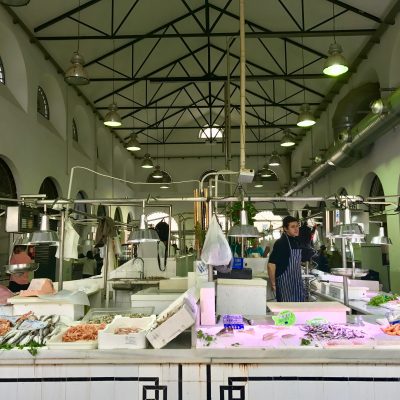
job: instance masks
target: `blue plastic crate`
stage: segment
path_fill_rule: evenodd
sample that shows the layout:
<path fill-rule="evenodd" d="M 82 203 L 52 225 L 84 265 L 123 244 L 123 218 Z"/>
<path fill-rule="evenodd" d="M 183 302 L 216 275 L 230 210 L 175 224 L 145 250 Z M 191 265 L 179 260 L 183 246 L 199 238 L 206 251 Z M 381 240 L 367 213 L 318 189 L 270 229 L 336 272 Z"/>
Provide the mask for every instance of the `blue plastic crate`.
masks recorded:
<path fill-rule="evenodd" d="M 244 265 L 244 259 L 242 258 L 234 257 L 233 260 L 232 269 L 243 269 Z"/>

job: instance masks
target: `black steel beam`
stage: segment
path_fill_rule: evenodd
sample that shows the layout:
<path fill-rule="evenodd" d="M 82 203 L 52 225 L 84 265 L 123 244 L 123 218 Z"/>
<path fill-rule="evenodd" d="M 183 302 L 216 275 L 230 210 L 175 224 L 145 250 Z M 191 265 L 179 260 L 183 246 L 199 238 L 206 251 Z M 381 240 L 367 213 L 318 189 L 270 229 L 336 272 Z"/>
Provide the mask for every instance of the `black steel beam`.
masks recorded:
<path fill-rule="evenodd" d="M 124 126 L 112 129 L 116 131 L 123 130 L 135 130 L 135 132 L 142 130 L 149 130 L 147 129 L 156 130 L 164 129 L 167 130 L 171 129 L 180 130 L 197 130 L 202 128 L 202 125 L 190 126 L 165 126 L 148 125 L 144 126 L 139 126 L 131 127 Z M 247 129 L 248 128 L 276 129 L 277 128 L 281 129 L 290 128 L 298 128 L 296 124 L 269 124 L 266 126 L 265 124 L 259 125 L 261 124 L 246 124 Z M 231 125 L 231 129 L 239 129 L 241 125 Z M 220 125 L 220 127 L 224 128 L 224 125 Z"/>
<path fill-rule="evenodd" d="M 246 81 L 266 81 L 273 80 L 312 79 L 331 79 L 333 78 L 324 74 L 284 74 L 273 74 L 269 75 L 246 75 Z M 206 75 L 204 76 L 173 76 L 168 78 L 162 77 L 153 77 L 149 78 L 149 82 L 164 82 L 168 83 L 185 82 L 226 82 L 228 77 L 224 76 L 211 75 L 211 76 Z M 239 81 L 241 76 L 231 76 L 230 79 L 232 81 Z M 113 80 L 110 77 L 109 80 Z"/>
<path fill-rule="evenodd" d="M 355 13 L 380 24 L 383 22 L 381 19 L 367 12 L 343 2 L 338 0 L 326 0 L 329 2 L 339 6 Z M 393 23 L 390 24 L 394 24 L 394 21 Z"/>
<path fill-rule="evenodd" d="M 284 39 L 288 38 L 309 37 L 331 37 L 334 35 L 338 37 L 347 36 L 372 36 L 376 31 L 376 29 L 343 29 L 341 30 L 333 30 L 301 31 L 288 31 L 266 32 L 246 32 L 246 39 L 273 38 L 279 38 Z M 78 37 L 77 35 L 56 35 L 36 36 L 36 40 L 49 41 L 89 40 L 132 39 L 151 39 L 160 38 L 167 39 L 188 38 L 204 38 L 207 36 L 202 33 L 182 33 L 178 34 L 170 33 L 166 34 L 158 33 L 150 33 L 146 34 L 134 34 L 112 35 L 101 36 L 99 35 L 83 35 Z M 232 32 L 210 32 L 210 38 L 227 37 L 239 37 L 239 31 L 234 31 Z"/>

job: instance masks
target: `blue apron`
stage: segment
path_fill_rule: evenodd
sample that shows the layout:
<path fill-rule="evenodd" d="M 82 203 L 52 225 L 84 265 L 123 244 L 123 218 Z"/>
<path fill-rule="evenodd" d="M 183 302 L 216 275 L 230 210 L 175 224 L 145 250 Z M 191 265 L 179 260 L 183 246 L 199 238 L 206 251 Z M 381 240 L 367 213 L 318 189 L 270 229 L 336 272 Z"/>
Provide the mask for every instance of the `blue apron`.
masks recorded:
<path fill-rule="evenodd" d="M 283 274 L 282 274 L 276 278 L 276 298 L 278 302 L 305 302 L 305 292 L 301 274 L 301 249 L 292 249 L 287 235 L 285 235 L 288 241 L 290 251 L 289 262 L 288 266 Z"/>

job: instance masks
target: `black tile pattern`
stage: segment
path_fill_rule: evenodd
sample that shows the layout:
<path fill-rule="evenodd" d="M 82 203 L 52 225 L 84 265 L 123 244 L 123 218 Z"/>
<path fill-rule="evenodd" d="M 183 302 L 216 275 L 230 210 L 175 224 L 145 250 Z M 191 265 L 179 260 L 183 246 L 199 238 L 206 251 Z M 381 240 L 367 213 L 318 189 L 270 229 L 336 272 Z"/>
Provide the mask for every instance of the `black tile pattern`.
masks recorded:
<path fill-rule="evenodd" d="M 142 387 L 142 400 L 167 400 L 167 386 L 163 385 L 155 385 L 151 386 L 147 385 Z M 162 395 L 161 399 L 160 397 L 160 392 Z"/>
<path fill-rule="evenodd" d="M 221 385 L 220 385 L 220 400 L 245 400 L 245 387 L 243 386 Z M 228 395 L 227 399 L 225 395 L 226 391 Z"/>

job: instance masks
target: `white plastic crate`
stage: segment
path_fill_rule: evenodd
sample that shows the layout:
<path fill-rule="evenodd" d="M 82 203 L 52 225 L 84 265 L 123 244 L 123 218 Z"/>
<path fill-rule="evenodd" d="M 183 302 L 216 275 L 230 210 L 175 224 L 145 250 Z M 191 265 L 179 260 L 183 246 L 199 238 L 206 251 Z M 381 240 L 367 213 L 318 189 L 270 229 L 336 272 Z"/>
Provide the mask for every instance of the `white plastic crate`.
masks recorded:
<path fill-rule="evenodd" d="M 148 331 L 153 325 L 156 319 L 155 314 L 149 317 L 137 318 L 122 317 L 117 315 L 112 322 L 103 330 L 98 333 L 98 349 L 141 349 L 146 348 L 146 335 Z M 141 330 L 137 333 L 123 334 L 114 334 L 115 330 L 119 328 L 138 328 Z"/>

